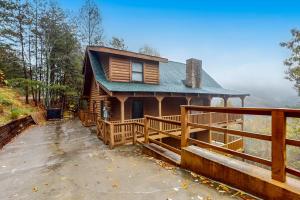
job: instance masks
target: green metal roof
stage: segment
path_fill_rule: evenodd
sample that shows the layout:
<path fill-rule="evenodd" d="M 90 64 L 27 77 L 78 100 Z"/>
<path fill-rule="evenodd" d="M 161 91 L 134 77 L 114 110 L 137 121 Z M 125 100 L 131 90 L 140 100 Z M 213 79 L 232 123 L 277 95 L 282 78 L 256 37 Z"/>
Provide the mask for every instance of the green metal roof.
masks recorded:
<path fill-rule="evenodd" d="M 108 90 L 112 92 L 164 92 L 179 93 L 202 94 L 229 95 L 234 96 L 243 95 L 248 96 L 249 94 L 244 93 L 237 91 L 225 89 L 219 84 L 208 74 L 203 70 L 202 79 L 202 88 L 191 88 L 186 86 L 183 81 L 185 80 L 186 72 L 186 65 L 182 63 L 170 61 L 166 63 L 159 63 L 160 77 L 160 83 L 157 85 L 141 83 L 134 83 L 112 82 L 108 81 L 105 76 L 101 64 L 97 58 L 97 52 L 88 51 L 89 58 L 96 81 L 98 82 Z"/>

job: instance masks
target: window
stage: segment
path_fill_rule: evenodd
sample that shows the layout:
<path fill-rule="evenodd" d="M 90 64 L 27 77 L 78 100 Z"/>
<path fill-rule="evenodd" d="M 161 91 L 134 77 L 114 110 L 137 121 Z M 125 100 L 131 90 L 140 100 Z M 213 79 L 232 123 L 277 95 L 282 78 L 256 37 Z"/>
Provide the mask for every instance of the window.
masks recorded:
<path fill-rule="evenodd" d="M 132 81 L 141 82 L 143 82 L 143 63 L 133 62 L 132 65 Z"/>

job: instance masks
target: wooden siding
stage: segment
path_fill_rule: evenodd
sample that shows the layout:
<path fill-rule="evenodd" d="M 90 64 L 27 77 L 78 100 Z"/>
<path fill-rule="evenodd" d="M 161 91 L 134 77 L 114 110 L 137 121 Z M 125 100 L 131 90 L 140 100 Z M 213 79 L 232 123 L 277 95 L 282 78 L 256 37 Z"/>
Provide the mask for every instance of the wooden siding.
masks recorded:
<path fill-rule="evenodd" d="M 103 55 L 103 56 L 101 55 L 99 59 L 100 59 L 101 66 L 103 67 L 103 70 L 107 79 L 109 80 L 111 79 L 110 74 L 109 68 L 110 70 L 109 63 L 109 56 L 105 55 L 107 56 Z"/>
<path fill-rule="evenodd" d="M 110 79 L 111 81 L 122 82 L 130 82 L 131 80 L 131 71 L 130 60 L 125 58 L 110 57 L 109 61 L 110 65 Z"/>
<path fill-rule="evenodd" d="M 98 114 L 99 117 L 100 115 L 100 107 L 101 107 L 100 103 L 103 98 L 102 99 L 101 95 L 106 95 L 105 91 L 103 91 L 100 87 L 99 90 L 95 80 L 94 76 L 92 77 L 91 86 L 90 97 L 89 108 L 90 112 L 94 112 Z M 95 107 L 94 105 L 95 103 Z"/>
<path fill-rule="evenodd" d="M 159 64 L 155 62 L 144 61 L 142 60 L 137 60 L 135 59 L 134 61 L 129 58 L 125 58 L 117 57 L 110 56 L 109 61 L 109 69 L 104 69 L 104 70 L 107 75 L 107 79 L 111 81 L 120 82 L 131 82 L 132 76 L 132 62 L 142 62 L 144 67 L 143 71 L 143 75 L 144 83 L 153 84 L 159 84 Z M 104 62 L 102 66 L 105 66 Z"/>
<path fill-rule="evenodd" d="M 144 63 L 144 81 L 145 83 L 154 84 L 159 84 L 159 68 L 158 64 L 154 63 Z"/>

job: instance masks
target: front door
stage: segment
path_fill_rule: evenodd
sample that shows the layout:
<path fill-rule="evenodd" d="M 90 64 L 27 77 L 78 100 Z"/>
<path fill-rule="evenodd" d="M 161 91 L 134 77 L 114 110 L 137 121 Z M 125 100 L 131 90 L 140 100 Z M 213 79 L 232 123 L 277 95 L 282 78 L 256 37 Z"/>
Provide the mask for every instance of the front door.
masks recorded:
<path fill-rule="evenodd" d="M 132 119 L 143 118 L 144 113 L 143 110 L 143 101 L 133 101 L 132 104 Z"/>

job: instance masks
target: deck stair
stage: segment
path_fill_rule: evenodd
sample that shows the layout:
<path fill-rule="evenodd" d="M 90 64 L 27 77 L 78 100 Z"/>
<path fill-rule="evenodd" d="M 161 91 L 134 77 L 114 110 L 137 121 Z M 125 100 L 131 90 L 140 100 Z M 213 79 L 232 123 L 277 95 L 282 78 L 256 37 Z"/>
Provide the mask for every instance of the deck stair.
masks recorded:
<path fill-rule="evenodd" d="M 158 145 L 153 143 L 148 143 L 150 144 L 143 144 L 143 153 L 154 157 L 172 164 L 178 166 L 180 165 L 181 161 L 181 156 L 169 150 Z"/>

